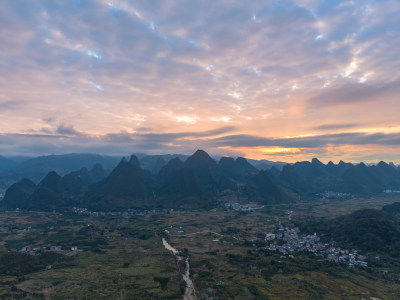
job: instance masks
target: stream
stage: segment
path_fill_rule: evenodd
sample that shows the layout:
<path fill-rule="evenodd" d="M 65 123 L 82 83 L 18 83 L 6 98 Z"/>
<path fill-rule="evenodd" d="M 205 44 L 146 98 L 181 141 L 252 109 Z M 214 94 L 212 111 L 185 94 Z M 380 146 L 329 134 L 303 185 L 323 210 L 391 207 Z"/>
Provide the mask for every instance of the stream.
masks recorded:
<path fill-rule="evenodd" d="M 194 300 L 196 299 L 193 282 L 190 278 L 190 271 L 188 258 L 187 257 L 185 261 L 186 265 L 186 271 L 182 275 L 183 280 L 186 282 L 186 288 L 183 299 L 186 300 Z M 177 254 L 180 252 L 174 248 L 163 238 L 162 241 L 165 248 L 173 253 L 176 257 L 178 261 L 178 262 L 185 258 Z"/>

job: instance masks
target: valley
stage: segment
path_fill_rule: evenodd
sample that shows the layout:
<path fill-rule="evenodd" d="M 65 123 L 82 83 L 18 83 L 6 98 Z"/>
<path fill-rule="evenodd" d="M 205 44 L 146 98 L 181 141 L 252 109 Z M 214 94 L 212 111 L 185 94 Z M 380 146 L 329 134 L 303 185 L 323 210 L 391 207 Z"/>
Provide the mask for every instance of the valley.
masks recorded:
<path fill-rule="evenodd" d="M 106 170 L 100 163 L 61 175 L 52 170 L 38 182 L 25 178 L 9 186 L 0 202 L 0 297 L 7 299 L 214 299 L 392 299 L 400 297 L 400 194 L 395 192 L 400 189 L 399 166 L 382 162 L 376 165 L 354 164 L 344 162 L 323 164 L 318 160 L 275 166 L 260 170 L 243 158 L 221 157 L 218 162 L 203 151 L 198 149 L 193 155 L 186 157 L 177 155 L 151 156 L 123 158 L 114 168 Z M 69 164 L 71 157 L 61 156 L 55 161 Z M 55 158 L 40 158 L 53 164 Z"/>
<path fill-rule="evenodd" d="M 279 240 L 274 241 L 266 237 L 273 232 L 279 232 L 280 226 L 294 228 L 307 217 L 325 217 L 327 210 L 335 215 L 348 215 L 357 208 L 378 209 L 387 204 L 400 200 L 394 197 L 384 198 L 368 198 L 339 201 L 322 199 L 313 203 L 285 204 L 269 206 L 254 211 L 239 211 L 222 206 L 211 210 L 174 210 L 162 211 L 150 210 L 139 213 L 81 214 L 74 212 L 0 212 L 1 246 L 3 250 L 0 255 L 4 266 L 0 273 L 0 292 L 2 298 L 62 299 L 66 297 L 78 299 L 106 299 L 112 297 L 122 299 L 182 299 L 191 299 L 187 292 L 187 285 L 182 276 L 190 263 L 190 278 L 194 287 L 193 299 L 300 299 L 368 299 L 373 296 L 382 299 L 394 299 L 400 295 L 400 258 L 379 251 L 357 251 L 360 255 L 365 256 L 369 265 L 349 267 L 346 263 L 335 262 L 306 251 L 294 250 L 285 254 L 267 249 L 271 243 L 282 244 Z M 166 250 L 163 239 L 172 246 Z M 7 259 L 12 254 L 13 260 Z"/>

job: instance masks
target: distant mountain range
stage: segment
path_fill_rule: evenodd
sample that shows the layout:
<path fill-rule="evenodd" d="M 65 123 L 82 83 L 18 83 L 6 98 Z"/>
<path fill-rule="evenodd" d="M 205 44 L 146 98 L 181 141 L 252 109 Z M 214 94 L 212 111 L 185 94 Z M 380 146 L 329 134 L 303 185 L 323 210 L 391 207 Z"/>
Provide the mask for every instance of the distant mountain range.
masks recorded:
<path fill-rule="evenodd" d="M 0 156 L 0 188 L 6 188 L 23 178 L 28 178 L 37 183 L 46 175 L 53 170 L 62 176 L 73 171 L 79 170 L 82 168 L 90 168 L 96 164 L 101 164 L 109 173 L 118 164 L 122 157 L 105 156 L 94 154 L 81 154 L 75 154 L 53 155 L 43 156 L 31 158 L 31 157 L 7 157 Z M 139 157 L 142 168 L 150 171 L 155 174 L 171 159 L 178 157 L 184 161 L 188 156 L 178 154 L 156 155 L 137 154 L 136 156 Z"/>
<path fill-rule="evenodd" d="M 300 194 L 312 195 L 318 193 L 322 193 L 329 191 L 358 195 L 367 196 L 381 193 L 385 190 L 400 190 L 400 169 L 392 164 L 388 164 L 382 161 L 376 165 L 368 166 L 363 163 L 355 165 L 341 161 L 337 165 L 330 162 L 326 165 L 322 163 L 317 159 L 313 159 L 312 162 L 298 162 L 292 165 L 285 165 L 280 173 L 277 175 L 279 179 L 285 182 Z"/>
<path fill-rule="evenodd" d="M 103 156 L 95 154 L 67 154 L 63 155 L 56 155 L 42 156 L 34 158 L 30 158 L 26 157 L 22 158 L 8 158 L 0 157 L 0 188 L 8 188 L 11 184 L 24 178 L 28 178 L 34 182 L 38 182 L 51 171 L 54 171 L 60 175 L 65 175 L 68 173 L 84 168 L 91 168 L 96 164 L 100 164 L 107 170 L 111 170 L 121 159 L 121 157 L 117 157 Z"/>
<path fill-rule="evenodd" d="M 11 167 L 14 171 L 3 172 L 3 176 L 10 174 L 24 178 L 13 184 L 8 188 L 3 199 L 0 203 L 0 207 L 4 209 L 43 210 L 57 210 L 75 206 L 102 211 L 147 208 L 184 208 L 193 209 L 214 207 L 223 202 L 256 202 L 263 204 L 287 203 L 301 199 L 320 197 L 328 192 L 330 196 L 341 195 L 357 195 L 368 196 L 382 193 L 386 190 L 400 190 L 400 169 L 394 165 L 381 162 L 377 165 L 369 166 L 362 163 L 356 165 L 342 162 L 335 164 L 331 162 L 325 165 L 315 158 L 310 162 L 300 162 L 290 165 L 273 165 L 267 170 L 260 170 L 243 158 L 222 157 L 218 163 L 204 151 L 198 150 L 192 156 L 172 155 L 137 156 L 133 155 L 128 159 L 86 154 L 74 154 L 62 156 L 53 156 L 31 159 Z M 37 180 L 38 175 L 47 172 L 41 180 Z"/>
<path fill-rule="evenodd" d="M 73 171 L 79 170 L 84 167 L 89 168 L 96 164 L 100 164 L 109 172 L 121 161 L 122 157 L 104 156 L 96 154 L 86 154 L 72 153 L 74 154 L 52 155 L 36 157 L 4 157 L 0 155 L 0 190 L 8 188 L 12 184 L 24 178 L 28 178 L 37 184 L 45 175 L 51 171 L 55 171 L 62 176 Z M 184 162 L 189 156 L 181 154 L 149 155 L 141 153 L 136 154 L 140 162 L 141 168 L 150 171 L 154 176 L 158 173 L 162 167 L 166 165 L 171 159 L 178 158 Z M 280 169 L 287 163 L 279 162 L 273 162 L 265 160 L 258 161 L 256 160 L 251 160 L 251 164 L 255 166 L 258 170 L 265 169 L 269 169 L 274 166 Z"/>

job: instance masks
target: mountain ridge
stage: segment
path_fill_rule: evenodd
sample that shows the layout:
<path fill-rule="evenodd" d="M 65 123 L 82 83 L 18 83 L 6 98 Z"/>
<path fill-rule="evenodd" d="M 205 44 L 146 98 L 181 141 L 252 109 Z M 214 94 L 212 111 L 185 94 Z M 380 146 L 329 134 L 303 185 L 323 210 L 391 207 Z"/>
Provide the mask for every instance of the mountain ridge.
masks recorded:
<path fill-rule="evenodd" d="M 30 180 L 24 179 L 14 184 L 8 189 L 0 206 L 4 209 L 12 209 L 18 206 L 22 209 L 62 209 L 74 205 L 93 209 L 110 210 L 133 209 L 149 207 L 180 208 L 209 208 L 217 206 L 224 199 L 240 199 L 246 202 L 252 201 L 262 204 L 290 203 L 298 199 L 313 199 L 326 192 L 346 193 L 354 195 L 369 196 L 381 193 L 385 190 L 400 190 L 400 173 L 397 166 L 383 162 L 370 166 L 363 163 L 355 165 L 341 161 L 337 164 L 330 162 L 326 165 L 314 157 L 311 162 L 305 161 L 285 165 L 280 171 L 275 165 L 269 170 L 259 170 L 245 158 L 221 157 L 218 162 L 203 150 L 198 150 L 189 157 L 177 155 L 151 157 L 131 155 L 128 159 L 124 158 L 108 173 L 98 162 L 89 170 L 85 167 L 61 176 L 54 170 L 47 173 L 37 185 Z M 145 161 L 152 170 L 142 168 L 140 159 L 148 159 Z M 168 163 L 164 158 L 169 157 Z M 156 164 L 159 170 L 155 171 Z"/>

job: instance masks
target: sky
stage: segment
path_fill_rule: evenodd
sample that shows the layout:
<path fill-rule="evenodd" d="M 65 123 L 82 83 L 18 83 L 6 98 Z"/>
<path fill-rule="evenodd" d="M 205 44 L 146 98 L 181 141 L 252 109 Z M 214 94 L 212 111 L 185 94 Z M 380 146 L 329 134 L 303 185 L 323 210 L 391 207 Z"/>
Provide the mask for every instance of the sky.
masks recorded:
<path fill-rule="evenodd" d="M 243 156 L 248 158 L 290 162 L 309 160 L 316 156 L 322 161 L 377 162 L 381 160 L 400 162 L 400 0 L 327 1 L 305 0 L 300 1 L 184 0 L 97 1 L 83 0 L 3 0 L 0 7 L 0 156 L 76 153 L 97 153 L 110 155 L 183 153 L 190 154 L 199 148 L 215 155 Z"/>

